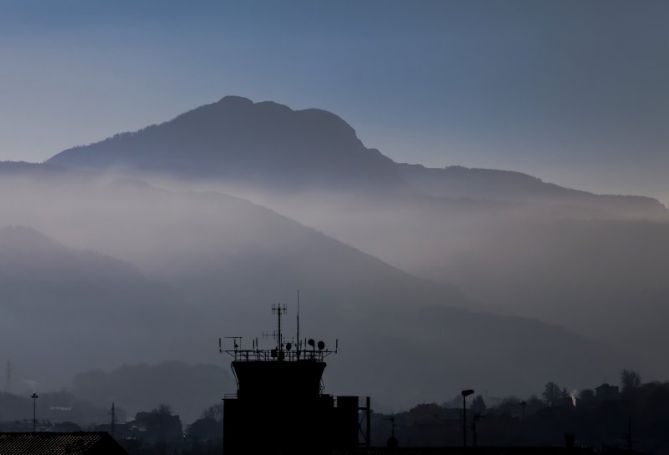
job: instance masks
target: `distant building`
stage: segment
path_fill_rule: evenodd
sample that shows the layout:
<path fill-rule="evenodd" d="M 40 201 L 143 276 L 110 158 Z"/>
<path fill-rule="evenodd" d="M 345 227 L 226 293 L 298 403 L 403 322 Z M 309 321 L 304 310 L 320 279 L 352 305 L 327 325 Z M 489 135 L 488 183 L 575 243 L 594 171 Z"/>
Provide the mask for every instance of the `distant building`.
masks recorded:
<path fill-rule="evenodd" d="M 70 432 L 66 433 L 46 432 L 17 432 L 15 433 L 0 433 L 0 454 L 35 455 L 53 454 L 84 455 L 127 455 L 126 451 L 107 433 L 99 432 Z"/>

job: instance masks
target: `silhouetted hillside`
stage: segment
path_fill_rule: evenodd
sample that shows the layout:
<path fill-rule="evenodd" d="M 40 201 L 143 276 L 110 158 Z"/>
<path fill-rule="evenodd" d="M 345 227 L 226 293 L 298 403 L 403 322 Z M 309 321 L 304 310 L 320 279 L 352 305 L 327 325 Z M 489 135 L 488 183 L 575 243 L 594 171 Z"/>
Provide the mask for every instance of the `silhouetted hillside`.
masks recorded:
<path fill-rule="evenodd" d="M 234 186 L 239 195 L 249 194 L 263 204 L 413 274 L 445 284 L 454 284 L 503 313 L 509 311 L 565 326 L 587 336 L 610 342 L 629 352 L 642 351 L 655 360 L 665 357 L 669 339 L 658 319 L 669 292 L 657 272 L 669 266 L 661 255 L 648 256 L 650 237 L 658 242 L 652 247 L 663 252 L 669 242 L 668 211 L 657 201 L 648 197 L 597 195 L 550 184 L 522 173 L 451 166 L 443 169 L 395 163 L 365 148 L 340 118 L 319 111 L 319 126 L 305 119 L 315 111 L 297 111 L 272 103 L 255 103 L 234 97 L 195 110 L 164 124 L 58 154 L 49 163 L 79 168 L 148 170 L 199 178 L 182 181 L 184 185 L 202 186 L 202 177 Z M 648 360 L 648 374 L 669 374 L 658 362 Z M 625 245 L 639 245 L 625 256 L 618 251 Z M 352 169 L 360 170 L 366 178 L 350 180 Z M 643 219 L 656 223 L 649 238 Z M 621 330 L 630 336 L 620 339 Z M 343 159 L 351 169 L 340 166 Z"/>
<path fill-rule="evenodd" d="M 669 214 L 662 204 L 652 198 L 640 196 L 598 195 L 582 191 L 562 187 L 519 172 L 484 169 L 472 169 L 460 166 L 452 166 L 441 169 L 429 168 L 419 165 L 400 165 L 400 172 L 406 184 L 417 192 L 439 198 L 454 199 L 458 198 L 518 202 L 530 202 L 553 205 L 557 204 L 605 212 L 612 216 L 631 216 L 635 217 L 656 216 L 667 218 Z"/>
<path fill-rule="evenodd" d="M 178 298 L 166 287 L 146 279 L 133 267 L 128 264 L 97 253 L 70 249 L 30 228 L 20 227 L 0 228 L 0 293 L 2 301 L 0 312 L 0 358 L 13 360 L 17 386 L 23 388 L 26 380 L 39 384 L 39 390 L 68 384 L 72 375 L 81 369 L 155 358 L 164 348 L 156 349 L 152 343 L 169 343 L 169 337 L 179 325 L 178 320 L 185 311 Z"/>
<path fill-rule="evenodd" d="M 246 98 L 228 96 L 216 103 L 200 107 L 163 124 L 148 127 L 135 133 L 124 133 L 99 143 L 67 150 L 49 160 L 48 164 L 95 169 L 126 168 L 147 171 L 159 171 L 174 175 L 214 178 L 293 188 L 316 186 L 339 187 L 345 188 L 351 185 L 396 185 L 399 178 L 392 162 L 377 151 L 365 147 L 348 124 L 334 114 L 316 109 L 294 111 L 285 106 L 271 102 L 254 103 Z"/>
<path fill-rule="evenodd" d="M 60 391 L 56 392 L 39 393 L 39 398 L 36 403 L 36 414 L 39 420 L 47 420 L 53 423 L 71 422 L 86 426 L 92 423 L 108 423 L 108 402 L 101 406 L 96 406 L 85 400 L 68 392 Z M 0 422 L 6 424 L 17 421 L 27 421 L 24 430 L 29 429 L 33 414 L 33 403 L 29 393 L 20 394 L 2 392 L 0 396 Z M 11 431 L 13 430 L 4 427 L 1 431 Z M 20 429 L 14 429 L 13 431 L 20 431 Z"/>
<path fill-rule="evenodd" d="M 8 299 L 17 313 L 12 330 L 1 334 L 9 339 L 25 340 L 22 345 L 14 344 L 11 352 L 39 365 L 45 377 L 49 368 L 61 374 L 67 365 L 105 367 L 142 359 L 173 359 L 194 362 L 227 362 L 217 354 L 216 339 L 223 335 L 255 336 L 274 325 L 268 306 L 277 301 L 292 303 L 298 287 L 303 292 L 303 334 L 331 343 L 340 338 L 341 355 L 333 360 L 325 377 L 332 392 L 371 394 L 381 403 L 405 405 L 430 399 L 464 385 L 518 393 L 541 384 L 546 375 L 574 385 L 599 378 L 603 371 L 616 371 L 618 358 L 611 350 L 556 327 L 521 318 L 496 316 L 464 309 L 477 306 L 455 289 L 419 280 L 374 258 L 268 210 L 237 198 L 209 193 L 166 192 L 135 184 L 46 184 L 24 181 L 23 185 L 10 184 L 14 190 L 11 200 L 0 198 L 0 208 L 7 217 L 55 234 L 71 245 L 95 249 L 136 264 L 143 273 L 170 286 L 151 287 L 145 279 L 117 278 L 128 269 L 113 270 L 111 265 L 95 273 L 74 268 L 71 276 L 55 269 L 56 282 L 48 297 L 37 292 L 49 278 L 43 274 L 26 274 L 24 292 Z M 40 263 L 66 264 L 68 260 L 41 258 L 31 251 L 27 256 Z M 37 339 L 27 334 L 42 310 L 49 318 L 37 325 Z M 58 348 L 58 356 L 51 356 L 38 348 L 46 344 Z M 18 207 L 12 202 L 18 198 L 26 202 Z M 4 286 L 18 287 L 11 278 Z M 293 330 L 290 318 L 286 330 Z"/>
<path fill-rule="evenodd" d="M 113 401 L 125 410 L 128 416 L 132 417 L 138 412 L 156 408 L 164 404 L 170 406 L 181 418 L 183 422 L 191 422 L 200 416 L 203 410 L 220 402 L 224 390 L 234 390 L 234 381 L 226 365 L 216 365 L 204 364 L 192 365 L 175 361 L 156 364 L 138 364 L 126 365 L 110 370 L 93 370 L 77 374 L 73 381 L 73 393 L 101 406 L 107 406 Z"/>
<path fill-rule="evenodd" d="M 493 308 L 502 315 L 514 312 L 579 331 L 582 337 L 608 341 L 620 351 L 650 353 L 649 359 L 663 358 L 668 340 L 650 321 L 669 294 L 655 271 L 667 268 L 660 257 L 645 262 L 643 253 L 632 262 L 616 251 L 613 243 L 601 244 L 595 252 L 587 248 L 595 237 L 623 242 L 645 236 L 641 223 L 619 230 L 631 220 L 654 219 L 660 232 L 667 231 L 667 211 L 654 199 L 595 195 L 550 184 L 520 173 L 454 167 L 435 169 L 395 163 L 359 142 L 352 128 L 332 114 L 316 110 L 295 111 L 274 103 L 255 103 L 239 97 L 228 97 L 161 124 L 60 153 L 46 163 L 58 169 L 58 182 L 21 174 L 30 184 L 15 185 L 10 173 L 3 180 L 17 196 L 0 201 L 9 218 L 44 230 L 73 245 L 97 250 L 135 264 L 142 272 L 178 291 L 188 303 L 203 340 L 243 328 L 257 334 L 253 320 L 264 317 L 267 302 L 292 299 L 297 287 L 313 298 L 314 325 L 331 339 L 339 335 L 336 327 L 347 327 L 347 334 L 379 363 L 369 373 L 384 371 L 383 375 L 359 380 L 385 397 L 395 397 L 399 388 L 409 403 L 438 393 L 436 384 L 446 384 L 452 367 L 463 374 L 467 383 L 495 372 L 496 388 L 529 387 L 547 376 L 576 375 L 563 381 L 574 385 L 597 368 L 594 359 L 601 355 L 603 372 L 610 357 L 597 348 L 558 329 L 528 320 L 463 311 Z M 229 189 L 327 234 L 308 229 L 276 213 L 223 194 Z M 422 386 L 411 386 L 413 369 L 430 370 Z M 370 362 L 355 348 L 351 368 Z M 192 340 L 194 352 L 206 352 L 209 341 Z M 615 304 L 615 319 L 606 319 L 614 295 L 625 296 Z M 662 365 L 650 359 L 654 374 L 669 374 Z M 452 283 L 478 298 L 482 303 L 466 298 Z M 112 175 L 131 175 L 133 180 L 114 182 Z M 541 374 L 518 374 L 531 364 Z M 416 279 L 387 264 L 434 281 Z M 167 192 L 151 188 L 146 181 L 174 190 Z M 81 178 L 69 177 L 65 169 L 76 169 Z M 630 365 L 644 370 L 645 357 Z M 592 274 L 578 264 L 600 267 Z M 343 385 L 347 376 L 343 372 L 334 376 Z M 117 170 L 96 180 L 96 172 Z M 595 233 L 588 226 L 591 221 L 599 223 Z M 616 337 L 618 331 L 629 331 L 629 337 Z M 358 251 L 334 240 L 328 235 L 354 246 Z M 418 317 L 410 328 L 402 322 Z M 432 361 L 438 351 L 445 362 Z M 638 298 L 647 285 L 653 290 Z M 155 176 L 180 177 L 168 181 Z M 581 313 L 575 302 L 589 309 Z M 216 192 L 194 192 L 205 187 Z M 643 328 L 653 326 L 652 336 Z"/>
<path fill-rule="evenodd" d="M 589 337 L 608 342 L 631 353 L 643 352 L 635 366 L 651 377 L 665 377 L 669 372 L 660 359 L 666 357 L 669 338 L 664 317 L 669 291 L 662 271 L 669 267 L 669 224 L 661 221 L 611 217 L 610 213 L 553 204 L 541 206 L 490 200 L 454 200 L 405 197 L 387 198 L 347 197 L 322 195 L 296 198 L 272 198 L 265 203 L 308 225 L 314 226 L 416 276 L 458 286 L 465 294 L 488 304 L 487 310 L 513 313 L 560 325 Z"/>
<path fill-rule="evenodd" d="M 633 215 L 652 214 L 656 216 L 668 216 L 663 206 L 651 198 L 637 197 L 598 196 L 590 193 L 563 188 L 520 173 L 455 167 L 440 169 L 395 163 L 375 149 L 367 148 L 357 137 L 353 128 L 338 116 L 319 109 L 295 110 L 273 102 L 254 103 L 246 98 L 229 96 L 213 104 L 202 106 L 167 122 L 130 133 L 124 133 L 94 144 L 71 148 L 52 157 L 47 164 L 65 167 L 104 170 L 135 170 L 165 173 L 173 176 L 206 178 L 232 183 L 282 189 L 358 190 L 362 188 L 374 192 L 416 192 L 425 196 L 452 198 L 478 198 L 515 201 L 552 200 Z"/>

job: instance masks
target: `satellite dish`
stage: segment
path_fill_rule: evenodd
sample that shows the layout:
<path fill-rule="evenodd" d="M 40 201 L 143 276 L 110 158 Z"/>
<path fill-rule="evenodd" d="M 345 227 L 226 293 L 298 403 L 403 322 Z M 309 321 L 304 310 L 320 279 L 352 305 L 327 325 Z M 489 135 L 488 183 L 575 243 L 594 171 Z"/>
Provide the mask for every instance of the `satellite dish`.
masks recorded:
<path fill-rule="evenodd" d="M 291 350 L 292 346 L 292 344 L 291 343 L 287 343 L 286 346 L 286 350 L 289 351 Z"/>
<path fill-rule="evenodd" d="M 323 341 L 319 341 L 318 344 L 318 348 L 320 351 L 324 350 L 325 346 L 325 343 Z"/>
<path fill-rule="evenodd" d="M 310 346 L 314 347 L 315 345 L 315 341 L 312 339 L 308 339 L 307 344 Z"/>

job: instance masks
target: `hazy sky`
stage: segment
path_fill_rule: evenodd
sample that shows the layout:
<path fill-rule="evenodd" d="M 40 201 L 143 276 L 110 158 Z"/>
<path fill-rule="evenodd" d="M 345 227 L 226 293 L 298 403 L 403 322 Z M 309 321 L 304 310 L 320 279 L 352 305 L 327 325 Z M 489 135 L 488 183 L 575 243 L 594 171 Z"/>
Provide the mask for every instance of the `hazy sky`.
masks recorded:
<path fill-rule="evenodd" d="M 669 2 L 644 0 L 412 1 L 220 1 L 62 0 L 58 1 L 0 0 L 0 159 L 36 161 L 44 159 L 65 148 L 165 120 L 188 109 L 233 94 L 285 103 L 295 108 L 320 107 L 338 113 L 355 127 L 363 141 L 397 160 L 439 166 L 454 164 L 521 170 L 558 183 L 602 192 L 651 194 L 669 204 L 669 152 Z"/>

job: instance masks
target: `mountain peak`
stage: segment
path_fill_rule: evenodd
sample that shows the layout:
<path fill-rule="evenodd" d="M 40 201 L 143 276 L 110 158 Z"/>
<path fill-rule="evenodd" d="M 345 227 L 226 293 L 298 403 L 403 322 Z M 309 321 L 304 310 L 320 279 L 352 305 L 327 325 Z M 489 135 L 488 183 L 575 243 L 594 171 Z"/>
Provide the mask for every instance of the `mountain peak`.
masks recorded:
<path fill-rule="evenodd" d="M 440 169 L 397 163 L 375 149 L 367 148 L 358 137 L 353 127 L 336 114 L 320 109 L 295 110 L 285 105 L 270 101 L 255 102 L 242 96 L 226 96 L 214 103 L 201 106 L 162 124 L 154 125 L 132 133 L 124 133 L 91 145 L 64 150 L 46 162 L 64 168 L 103 170 L 112 168 L 151 172 L 189 178 L 201 178 L 271 190 L 370 190 L 376 194 L 418 193 L 431 197 L 451 199 L 470 198 L 544 203 L 550 200 L 608 211 L 623 213 L 633 216 L 667 216 L 666 210 L 657 201 L 647 198 L 604 197 L 558 186 L 519 172 L 467 168 L 455 166 Z"/>
<path fill-rule="evenodd" d="M 245 97 L 233 95 L 226 95 L 215 104 L 234 106 L 232 105 L 251 105 L 255 103 L 250 99 Z"/>
<path fill-rule="evenodd" d="M 199 107 L 164 123 L 131 133 L 124 133 L 91 145 L 69 149 L 54 156 L 47 162 L 67 167 L 101 169 L 126 168 L 208 178 L 229 180 L 270 186 L 295 187 L 345 187 L 375 184 L 395 184 L 399 181 L 392 161 L 374 150 L 367 149 L 358 138 L 354 129 L 339 116 L 320 109 L 293 110 L 287 106 L 270 101 L 256 102 L 240 96 L 226 96 L 217 102 Z"/>
<path fill-rule="evenodd" d="M 15 225 L 0 227 L 0 246 L 5 247 L 29 246 L 33 249 L 37 247 L 49 247 L 51 248 L 59 246 L 57 242 L 46 236 L 40 232 L 30 227 Z"/>

